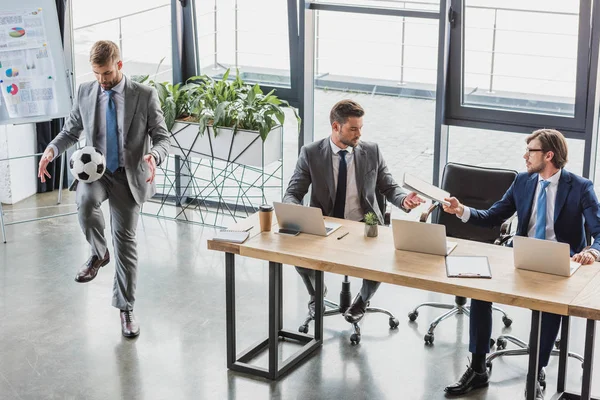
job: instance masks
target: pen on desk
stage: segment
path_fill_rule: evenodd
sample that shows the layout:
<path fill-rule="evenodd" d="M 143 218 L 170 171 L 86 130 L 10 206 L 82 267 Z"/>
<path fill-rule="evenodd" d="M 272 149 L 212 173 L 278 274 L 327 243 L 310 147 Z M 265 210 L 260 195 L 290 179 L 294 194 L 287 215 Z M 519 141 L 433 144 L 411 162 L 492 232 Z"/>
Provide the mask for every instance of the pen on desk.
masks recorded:
<path fill-rule="evenodd" d="M 253 226 L 250 227 L 244 230 L 244 232 L 248 232 L 255 227 Z"/>
<path fill-rule="evenodd" d="M 348 232 L 345 233 L 337 238 L 337 240 L 339 240 L 343 238 L 350 233 Z"/>

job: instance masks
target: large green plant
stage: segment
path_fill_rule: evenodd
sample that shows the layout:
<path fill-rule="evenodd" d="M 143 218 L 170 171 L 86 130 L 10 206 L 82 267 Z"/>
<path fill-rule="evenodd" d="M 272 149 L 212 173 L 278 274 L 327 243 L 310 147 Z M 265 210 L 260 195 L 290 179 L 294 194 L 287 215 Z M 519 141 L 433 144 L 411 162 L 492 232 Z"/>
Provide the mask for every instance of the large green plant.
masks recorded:
<path fill-rule="evenodd" d="M 288 107 L 292 109 L 300 127 L 301 120 L 294 108 L 290 107 L 289 103 L 280 99 L 274 94 L 275 89 L 265 95 L 258 84 L 253 86 L 244 82 L 237 71 L 235 79 L 229 81 L 230 71 L 228 69 L 220 80 L 215 80 L 205 75 L 190 77 L 184 85 L 149 81 L 149 84 L 156 88 L 169 131 L 177 119 L 198 122 L 199 126 L 199 132 L 203 134 L 212 125 L 215 137 L 219 132 L 219 128 L 231 128 L 235 134 L 239 129 L 258 131 L 263 141 L 267 138 L 268 134 L 273 128 L 284 123 L 285 119 L 284 107 Z"/>

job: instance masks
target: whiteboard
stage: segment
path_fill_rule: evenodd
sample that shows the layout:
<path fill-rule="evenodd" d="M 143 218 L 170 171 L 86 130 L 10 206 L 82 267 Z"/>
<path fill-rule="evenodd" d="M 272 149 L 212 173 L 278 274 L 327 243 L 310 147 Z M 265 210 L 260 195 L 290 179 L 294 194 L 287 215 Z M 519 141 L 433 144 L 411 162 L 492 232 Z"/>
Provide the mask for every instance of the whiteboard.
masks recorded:
<path fill-rule="evenodd" d="M 0 11 L 0 91 L 0 124 L 15 124 L 41 122 L 68 116 L 72 105 L 70 74 L 66 67 L 57 14 L 55 0 L 2 0 Z"/>

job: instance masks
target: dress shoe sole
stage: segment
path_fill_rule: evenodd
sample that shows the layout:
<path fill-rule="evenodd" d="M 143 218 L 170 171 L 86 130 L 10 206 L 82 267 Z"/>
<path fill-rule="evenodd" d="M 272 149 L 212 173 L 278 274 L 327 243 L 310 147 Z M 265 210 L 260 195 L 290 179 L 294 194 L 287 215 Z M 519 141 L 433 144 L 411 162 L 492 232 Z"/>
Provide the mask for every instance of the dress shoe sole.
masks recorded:
<path fill-rule="evenodd" d="M 354 324 L 360 322 L 364 316 L 364 315 L 357 319 L 356 319 L 344 316 L 345 320 L 349 323 Z"/>
<path fill-rule="evenodd" d="M 140 332 L 139 329 L 137 332 L 133 333 L 126 333 L 122 331 L 122 335 L 127 338 L 134 338 L 138 336 L 139 336 Z"/>
<path fill-rule="evenodd" d="M 474 390 L 486 387 L 490 386 L 489 385 L 489 380 L 488 382 L 482 383 L 475 385 L 474 385 L 467 390 L 458 392 L 455 392 L 445 391 L 447 396 L 460 396 L 468 393 Z"/>
<path fill-rule="evenodd" d="M 74 280 L 79 283 L 86 283 L 91 281 L 97 276 L 97 272 L 96 275 L 90 279 L 85 280 L 81 279 L 77 276 L 76 276 Z M 100 268 L 106 265 L 110 262 L 110 258 L 109 257 L 106 261 L 101 264 L 99 268 Z"/>

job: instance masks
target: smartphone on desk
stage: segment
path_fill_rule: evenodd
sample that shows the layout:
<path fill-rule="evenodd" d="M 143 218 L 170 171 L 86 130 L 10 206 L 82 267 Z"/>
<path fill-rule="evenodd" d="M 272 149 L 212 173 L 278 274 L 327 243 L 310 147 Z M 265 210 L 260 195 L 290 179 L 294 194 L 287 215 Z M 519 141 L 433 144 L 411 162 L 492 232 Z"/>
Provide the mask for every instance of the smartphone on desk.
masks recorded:
<path fill-rule="evenodd" d="M 278 233 L 281 234 L 295 236 L 297 236 L 300 232 L 296 230 L 283 228 L 279 228 Z"/>

